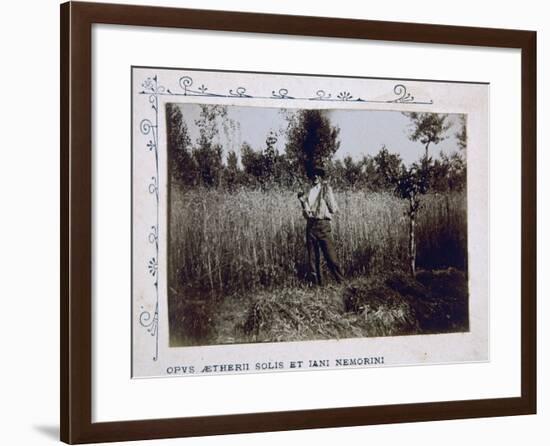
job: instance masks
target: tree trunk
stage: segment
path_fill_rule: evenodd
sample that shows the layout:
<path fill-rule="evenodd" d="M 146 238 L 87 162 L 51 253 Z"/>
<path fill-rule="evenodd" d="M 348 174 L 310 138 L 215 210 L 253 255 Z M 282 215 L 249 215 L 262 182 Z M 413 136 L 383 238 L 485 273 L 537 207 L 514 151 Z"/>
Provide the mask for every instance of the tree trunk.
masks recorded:
<path fill-rule="evenodd" d="M 416 252 L 415 229 L 415 208 L 414 197 L 410 197 L 409 226 L 409 261 L 410 273 L 414 278 L 416 274 Z"/>

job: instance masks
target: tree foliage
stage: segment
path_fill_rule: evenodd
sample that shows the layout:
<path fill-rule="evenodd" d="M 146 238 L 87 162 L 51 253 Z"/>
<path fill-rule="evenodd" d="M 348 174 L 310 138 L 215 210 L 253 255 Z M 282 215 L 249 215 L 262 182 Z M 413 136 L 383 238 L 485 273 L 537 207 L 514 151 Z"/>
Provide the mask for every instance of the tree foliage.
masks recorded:
<path fill-rule="evenodd" d="M 411 141 L 418 141 L 425 146 L 425 157 L 427 158 L 429 154 L 428 151 L 430 144 L 437 144 L 448 137 L 446 134 L 451 125 L 448 120 L 448 115 L 445 114 L 410 112 L 406 112 L 403 114 L 411 120 L 411 130 L 408 136 Z"/>
<path fill-rule="evenodd" d="M 202 105 L 198 117 L 194 122 L 196 136 L 192 139 L 180 107 L 176 104 L 168 104 L 166 109 L 167 123 L 167 135 L 171 174 L 174 180 L 188 187 L 226 187 L 232 190 L 239 187 L 267 187 L 294 188 L 305 182 L 308 169 L 317 164 L 323 164 L 328 172 L 331 183 L 336 190 L 348 190 L 395 191 L 395 178 L 401 177 L 404 182 L 408 181 L 402 171 L 404 167 L 401 157 L 383 145 L 375 155 L 367 155 L 357 160 L 349 156 L 337 159 L 333 157 L 339 148 L 339 128 L 332 126 L 324 111 L 306 110 L 286 114 L 288 125 L 287 129 L 267 133 L 263 147 L 253 147 L 244 141 L 239 148 L 229 144 L 222 148 L 219 136 L 230 123 L 226 107 L 217 105 Z M 458 121 L 462 127 L 456 135 L 458 150 L 450 154 L 440 153 L 434 157 L 424 157 L 416 163 L 415 169 L 421 169 L 430 191 L 441 192 L 464 189 L 466 182 L 466 165 L 464 149 L 466 128 L 465 119 Z M 281 131 L 286 132 L 285 152 L 279 152 Z M 447 128 L 448 123 L 443 123 L 441 128 Z M 446 135 L 440 135 L 432 143 Z"/>
<path fill-rule="evenodd" d="M 234 190 L 238 185 L 242 183 L 242 172 L 239 168 L 237 154 L 233 151 L 229 151 L 227 157 L 227 164 L 224 177 L 226 186 L 231 190 Z"/>
<path fill-rule="evenodd" d="M 222 157 L 223 151 L 222 145 L 216 142 L 220 131 L 219 126 L 219 119 L 224 120 L 227 116 L 227 107 L 220 105 L 207 105 L 201 104 L 199 118 L 195 120 L 199 133 L 194 151 L 194 157 L 198 166 L 199 176 L 199 184 L 209 187 L 219 186 L 221 184 L 223 167 Z"/>
<path fill-rule="evenodd" d="M 459 123 L 460 127 L 458 132 L 454 133 L 457 140 L 458 145 L 461 150 L 465 150 L 467 146 L 467 119 L 465 114 L 461 114 L 460 116 L 459 114 Z"/>
<path fill-rule="evenodd" d="M 167 104 L 166 112 L 167 122 L 167 142 L 168 152 L 171 159 L 171 171 L 174 179 L 188 185 L 195 185 L 198 171 L 198 167 L 192 153 L 191 140 L 189 133 L 180 108 L 175 104 Z"/>
<path fill-rule="evenodd" d="M 292 166 L 303 176 L 307 176 L 316 165 L 327 165 L 340 147 L 340 141 L 338 137 L 340 132 L 340 128 L 332 125 L 324 110 L 309 110 L 306 109 L 298 111 L 288 119 L 286 154 Z"/>
<path fill-rule="evenodd" d="M 429 174 L 429 168 L 430 158 L 424 157 L 420 163 L 413 163 L 409 168 L 402 163 L 397 169 L 390 168 L 385 172 L 388 179 L 394 186 L 393 192 L 399 197 L 408 201 L 408 207 L 405 213 L 409 220 L 409 241 L 408 245 L 409 261 L 409 269 L 412 276 L 416 275 L 416 230 L 415 232 L 417 214 L 420 208 L 421 201 L 420 196 L 424 194 L 428 191 L 430 185 Z"/>

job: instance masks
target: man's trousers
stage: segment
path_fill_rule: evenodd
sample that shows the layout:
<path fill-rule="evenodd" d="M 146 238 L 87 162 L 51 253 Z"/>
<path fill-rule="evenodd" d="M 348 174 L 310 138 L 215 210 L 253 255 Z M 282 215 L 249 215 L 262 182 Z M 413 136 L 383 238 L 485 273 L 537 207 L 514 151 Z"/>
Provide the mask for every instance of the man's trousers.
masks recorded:
<path fill-rule="evenodd" d="M 345 280 L 338 262 L 332 236 L 331 222 L 328 220 L 310 219 L 307 220 L 306 235 L 306 239 L 308 255 L 308 262 L 310 278 L 315 283 L 322 286 L 323 280 L 320 262 L 322 252 L 328 267 L 337 282 L 341 283 Z"/>

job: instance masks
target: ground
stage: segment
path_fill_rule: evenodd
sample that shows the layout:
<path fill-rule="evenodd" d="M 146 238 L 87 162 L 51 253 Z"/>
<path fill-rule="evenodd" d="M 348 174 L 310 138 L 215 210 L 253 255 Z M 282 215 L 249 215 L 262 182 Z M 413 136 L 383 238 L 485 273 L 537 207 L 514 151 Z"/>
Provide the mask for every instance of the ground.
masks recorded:
<path fill-rule="evenodd" d="M 207 305 L 202 301 L 195 304 L 187 302 L 181 313 L 186 315 L 172 331 L 171 346 L 263 342 L 299 341 L 310 340 L 440 333 L 468 331 L 468 293 L 467 278 L 463 272 L 453 268 L 433 271 L 419 271 L 415 278 L 400 272 L 394 272 L 382 277 L 353 279 L 343 285 L 331 284 L 321 287 L 284 287 L 227 296 L 223 299 L 213 299 Z"/>

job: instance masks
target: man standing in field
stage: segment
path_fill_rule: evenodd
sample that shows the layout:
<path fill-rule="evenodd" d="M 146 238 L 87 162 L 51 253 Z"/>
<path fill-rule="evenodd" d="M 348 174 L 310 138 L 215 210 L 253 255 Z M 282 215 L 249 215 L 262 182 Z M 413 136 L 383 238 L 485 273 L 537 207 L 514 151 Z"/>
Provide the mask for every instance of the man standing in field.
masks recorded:
<path fill-rule="evenodd" d="M 340 284 L 345 280 L 338 263 L 332 235 L 331 221 L 334 214 L 339 210 L 331 187 L 325 179 L 325 169 L 317 167 L 312 170 L 310 177 L 312 182 L 312 186 L 307 195 L 301 191 L 298 195 L 302 207 L 304 216 L 307 220 L 306 233 L 306 237 L 309 273 L 313 283 L 322 285 L 322 277 L 320 261 L 320 252 L 322 252 L 328 267 L 336 281 Z"/>

